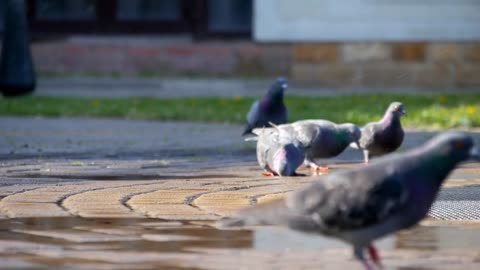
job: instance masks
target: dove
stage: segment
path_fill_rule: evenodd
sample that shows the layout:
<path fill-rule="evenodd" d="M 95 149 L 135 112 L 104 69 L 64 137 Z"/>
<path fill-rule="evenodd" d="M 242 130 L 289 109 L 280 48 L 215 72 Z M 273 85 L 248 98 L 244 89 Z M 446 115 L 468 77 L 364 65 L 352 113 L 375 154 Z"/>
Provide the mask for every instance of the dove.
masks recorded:
<path fill-rule="evenodd" d="M 399 102 L 391 102 L 382 119 L 378 122 L 369 123 L 361 128 L 361 136 L 359 145 L 357 144 L 352 144 L 351 147 L 363 150 L 364 161 L 367 165 L 370 157 L 380 156 L 394 151 L 400 147 L 404 138 L 404 132 L 401 125 L 400 117 L 406 114 L 403 104 Z"/>
<path fill-rule="evenodd" d="M 352 245 L 355 257 L 362 262 L 367 269 L 372 269 L 372 265 L 366 259 L 363 252 L 367 251 L 375 265 L 381 267 L 380 258 L 372 242 L 377 239 L 400 230 L 410 228 L 426 216 L 442 184 L 450 173 L 459 163 L 471 158 L 480 159 L 471 137 L 461 132 L 444 132 L 415 149 L 382 157 L 375 160 L 368 166 L 346 170 L 324 176 L 321 180 L 293 193 L 288 194 L 286 198 L 244 209 L 238 212 L 236 216 L 219 221 L 221 227 L 252 225 L 283 225 L 295 230 L 337 238 Z"/>
<path fill-rule="evenodd" d="M 364 255 L 365 249 L 376 266 L 381 267 L 380 258 L 372 242 L 377 239 L 400 230 L 413 226 L 426 216 L 442 184 L 452 170 L 461 162 L 471 158 L 480 160 L 471 137 L 462 132 L 444 132 L 415 149 L 402 153 L 397 153 L 374 160 L 369 166 L 351 169 L 323 176 L 321 181 L 317 181 L 307 187 L 290 194 L 285 198 L 241 210 L 235 217 L 220 220 L 218 225 L 225 227 L 251 225 L 283 225 L 295 230 L 337 238 L 352 245 L 355 257 L 362 262 L 367 269 L 372 269 Z"/>
<path fill-rule="evenodd" d="M 276 124 L 282 124 L 287 122 L 288 112 L 283 100 L 284 96 L 284 92 L 288 86 L 288 80 L 279 76 L 274 82 L 265 96 L 259 100 L 254 102 L 247 114 L 247 123 L 242 136 L 251 133 L 252 129 L 256 128 L 267 127 L 269 122 Z"/>
<path fill-rule="evenodd" d="M 360 127 L 350 123 L 338 124 L 325 120 L 302 120 L 287 124 L 279 125 L 277 128 L 293 135 L 297 140 L 301 142 L 305 149 L 305 159 L 304 164 L 312 168 L 315 173 L 328 171 L 328 167 L 319 166 L 315 161 L 315 159 L 327 158 L 335 157 L 341 153 L 352 143 L 358 143 L 361 135 Z"/>
<path fill-rule="evenodd" d="M 302 144 L 290 134 L 279 129 L 273 123 L 269 123 L 275 128 L 261 129 L 254 129 L 253 132 L 257 136 L 257 145 L 256 152 L 259 165 L 267 172 L 263 175 L 270 176 L 276 175 L 281 176 L 297 176 L 301 174 L 296 173 L 296 169 L 303 163 L 305 155 L 304 148 Z"/>

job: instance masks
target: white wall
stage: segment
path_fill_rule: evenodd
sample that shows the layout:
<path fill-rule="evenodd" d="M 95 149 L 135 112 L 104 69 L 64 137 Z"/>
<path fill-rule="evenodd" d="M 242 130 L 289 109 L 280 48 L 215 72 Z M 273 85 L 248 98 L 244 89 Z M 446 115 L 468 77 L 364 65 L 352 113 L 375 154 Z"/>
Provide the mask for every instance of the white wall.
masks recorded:
<path fill-rule="evenodd" d="M 480 0 L 254 0 L 254 36 L 257 41 L 367 41 L 371 40 L 380 41 L 443 41 L 480 40 Z"/>

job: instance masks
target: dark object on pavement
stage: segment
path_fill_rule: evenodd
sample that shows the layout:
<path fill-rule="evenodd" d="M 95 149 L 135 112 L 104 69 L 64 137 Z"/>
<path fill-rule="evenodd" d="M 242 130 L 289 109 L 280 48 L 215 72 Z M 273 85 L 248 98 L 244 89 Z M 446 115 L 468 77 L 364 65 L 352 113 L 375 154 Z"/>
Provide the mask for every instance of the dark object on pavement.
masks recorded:
<path fill-rule="evenodd" d="M 4 16 L 4 28 L 0 66 L 0 90 L 4 96 L 16 96 L 30 93 L 36 88 L 35 75 L 30 48 L 29 41 L 30 43 L 27 25 L 25 4 L 25 0 L 6 0 L 4 4 L 6 8 Z"/>

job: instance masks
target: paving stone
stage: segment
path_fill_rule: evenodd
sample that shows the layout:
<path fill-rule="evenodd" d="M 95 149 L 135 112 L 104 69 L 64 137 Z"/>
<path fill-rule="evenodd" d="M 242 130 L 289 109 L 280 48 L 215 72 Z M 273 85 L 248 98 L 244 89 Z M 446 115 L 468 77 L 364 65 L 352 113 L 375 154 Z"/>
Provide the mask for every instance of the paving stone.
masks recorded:
<path fill-rule="evenodd" d="M 128 205 L 133 209 L 148 216 L 157 218 L 179 220 L 202 219 L 216 219 L 213 215 L 203 212 L 198 209 L 187 204 L 186 201 L 189 197 L 197 195 L 207 191 L 207 189 L 184 189 L 180 190 L 160 190 L 143 194 L 140 194 L 133 197 L 128 201 Z"/>
<path fill-rule="evenodd" d="M 63 206 L 69 210 L 70 212 L 83 217 L 144 217 L 143 215 L 134 212 L 123 204 L 132 194 L 138 194 L 144 192 L 148 192 L 154 189 L 161 188 L 162 184 L 140 182 L 136 187 L 133 183 L 132 186 L 120 187 L 86 191 L 85 192 L 67 197 L 63 202 Z"/>

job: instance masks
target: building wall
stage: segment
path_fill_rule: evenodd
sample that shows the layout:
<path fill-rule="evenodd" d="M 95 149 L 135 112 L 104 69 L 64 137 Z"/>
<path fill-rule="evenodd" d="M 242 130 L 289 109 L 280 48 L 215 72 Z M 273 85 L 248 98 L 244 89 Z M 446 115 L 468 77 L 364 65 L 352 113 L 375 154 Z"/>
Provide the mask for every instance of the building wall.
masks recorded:
<path fill-rule="evenodd" d="M 259 77 L 266 76 L 289 75 L 292 59 L 291 46 L 283 44 L 261 44 L 244 41 L 225 42 L 219 41 L 194 42 L 187 39 L 174 38 L 170 40 L 162 38 L 132 36 L 128 37 L 110 37 L 75 37 L 64 40 L 36 42 L 32 43 L 32 51 L 37 71 L 48 74 L 77 74 L 105 76 L 115 75 L 126 76 L 222 76 L 230 77 L 241 76 L 250 76 Z"/>
<path fill-rule="evenodd" d="M 289 74 L 296 80 L 316 84 L 340 87 L 407 87 L 450 88 L 475 87 L 480 85 L 480 1 L 468 0 L 406 0 L 402 1 L 394 0 L 301 0 L 297 1 L 281 0 L 255 0 L 254 5 L 254 37 L 257 42 L 292 42 L 292 63 Z"/>
<path fill-rule="evenodd" d="M 317 43 L 305 43 L 293 45 L 293 57 L 291 71 L 291 75 L 295 80 L 331 86 L 346 87 L 409 87 L 432 88 L 460 88 L 480 86 L 480 43 L 413 42 L 391 43 L 380 42 L 364 43 L 344 43 L 321 44 Z"/>
<path fill-rule="evenodd" d="M 38 42 L 32 43 L 32 50 L 37 71 L 44 74 L 74 74 L 100 76 L 199 76 L 242 77 L 288 76 L 297 82 L 322 87 L 394 87 L 455 88 L 476 87 L 480 86 L 480 42 L 406 42 L 396 43 L 374 42 L 310 43 L 269 43 L 212 41 L 208 42 L 177 41 L 167 42 L 161 39 L 117 38 L 108 37 L 102 38 L 83 37 L 65 40 Z"/>

